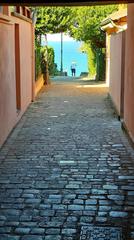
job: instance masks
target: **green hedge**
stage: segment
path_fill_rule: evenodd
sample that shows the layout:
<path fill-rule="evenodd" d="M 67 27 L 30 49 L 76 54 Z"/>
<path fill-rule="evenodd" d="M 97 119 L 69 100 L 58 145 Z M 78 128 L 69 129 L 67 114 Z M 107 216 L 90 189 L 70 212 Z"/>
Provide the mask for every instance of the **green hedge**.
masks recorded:
<path fill-rule="evenodd" d="M 42 57 L 41 67 L 43 72 L 47 70 L 45 69 L 46 63 L 48 59 L 48 70 L 50 75 L 55 75 L 57 71 L 57 65 L 55 63 L 55 57 L 54 50 L 53 48 L 49 46 L 44 46 L 46 47 L 42 47 L 41 50 L 41 59 Z"/>
<path fill-rule="evenodd" d="M 41 47 L 37 46 L 39 47 L 36 47 L 35 52 L 35 79 L 36 81 L 41 74 L 42 74 L 41 63 Z"/>
<path fill-rule="evenodd" d="M 56 75 L 57 71 L 57 66 L 54 61 L 55 61 L 55 57 L 54 50 L 52 47 L 48 46 L 46 47 L 36 46 L 35 53 L 35 76 L 37 81 L 38 77 L 42 74 L 45 74 L 46 73 L 47 59 L 48 61 L 48 67 L 49 75 Z"/>
<path fill-rule="evenodd" d="M 106 49 L 104 48 L 93 48 L 93 46 L 89 43 L 83 43 L 83 44 L 80 50 L 86 52 L 88 59 L 88 64 L 89 78 L 92 79 L 96 79 L 97 81 L 101 81 L 105 80 L 105 65 L 106 53 Z"/>

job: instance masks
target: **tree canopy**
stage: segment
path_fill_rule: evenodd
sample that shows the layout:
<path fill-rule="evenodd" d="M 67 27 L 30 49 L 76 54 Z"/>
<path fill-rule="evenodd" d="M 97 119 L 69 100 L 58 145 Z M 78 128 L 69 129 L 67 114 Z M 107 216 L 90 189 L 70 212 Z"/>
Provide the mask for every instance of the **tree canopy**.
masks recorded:
<path fill-rule="evenodd" d="M 76 39 L 84 42 L 85 51 L 86 51 L 88 56 L 89 70 L 90 76 L 96 76 L 96 79 L 101 80 L 99 79 L 104 80 L 105 78 L 105 44 L 105 34 L 102 30 L 101 32 L 100 24 L 107 16 L 115 11 L 117 11 L 119 6 L 117 5 L 109 5 L 105 6 L 99 6 L 81 7 L 77 7 L 73 9 L 73 23 L 70 28 L 70 35 Z"/>
<path fill-rule="evenodd" d="M 68 7 L 39 7 L 35 10 L 37 10 L 37 15 L 36 30 L 36 34 L 40 34 L 53 33 L 65 32 L 69 29 L 71 24 L 72 24 L 72 9 Z"/>
<path fill-rule="evenodd" d="M 100 24 L 104 18 L 105 18 L 114 11 L 115 11 L 118 9 L 118 5 L 110 5 L 108 6 L 102 6 L 82 7 L 77 7 L 73 9 L 73 24 L 72 24 L 70 29 L 70 33 L 75 39 L 80 40 L 85 42 L 89 42 L 95 47 L 101 48 L 105 46 L 105 36 L 104 32 L 102 32 L 100 28 Z"/>
<path fill-rule="evenodd" d="M 37 20 L 35 32 L 36 36 L 44 34 L 51 33 L 67 32 L 75 39 L 84 42 L 86 47 L 86 51 L 89 55 L 90 69 L 90 73 L 92 65 L 93 71 L 97 71 L 97 75 L 96 79 L 105 79 L 104 73 L 105 73 L 104 67 L 105 69 L 105 34 L 100 28 L 100 24 L 104 18 L 105 18 L 110 14 L 119 9 L 119 5 L 109 5 L 105 6 L 101 6 L 79 7 L 36 7 L 37 13 Z M 92 54 L 92 58 L 90 57 Z"/>
<path fill-rule="evenodd" d="M 105 33 L 101 31 L 100 26 L 101 21 L 110 14 L 115 11 L 118 10 L 118 5 L 109 5 L 105 6 L 101 6 L 79 7 L 38 7 L 36 8 L 37 12 L 36 33 L 36 35 L 40 34 L 53 33 L 65 32 L 69 32 L 69 34 L 77 40 L 90 43 L 94 48 L 100 48 L 105 47 Z"/>

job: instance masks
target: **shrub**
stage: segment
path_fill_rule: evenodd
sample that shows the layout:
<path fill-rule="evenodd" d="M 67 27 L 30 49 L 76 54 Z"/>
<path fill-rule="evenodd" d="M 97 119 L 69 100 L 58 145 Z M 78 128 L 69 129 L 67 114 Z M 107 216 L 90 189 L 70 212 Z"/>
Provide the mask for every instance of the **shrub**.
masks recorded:
<path fill-rule="evenodd" d="M 50 75 L 55 75 L 57 71 L 57 65 L 55 63 L 55 57 L 54 50 L 53 48 L 49 46 L 44 46 L 46 47 L 42 47 L 41 50 L 41 60 L 42 58 L 41 64 L 41 68 L 43 73 L 47 72 L 46 71 L 46 65 L 48 61 L 48 70 Z"/>
<path fill-rule="evenodd" d="M 39 47 L 36 47 L 35 52 L 35 79 L 36 81 L 41 74 L 42 74 L 41 63 L 41 47 L 37 46 Z"/>
<path fill-rule="evenodd" d="M 45 74 L 47 69 L 47 61 L 48 63 L 48 71 L 50 75 L 56 75 L 57 73 L 58 72 L 56 63 L 54 61 L 55 57 L 54 53 L 54 49 L 52 47 L 48 46 L 42 47 L 36 43 L 35 54 L 35 77 L 37 81 L 38 77 L 42 74 Z"/>

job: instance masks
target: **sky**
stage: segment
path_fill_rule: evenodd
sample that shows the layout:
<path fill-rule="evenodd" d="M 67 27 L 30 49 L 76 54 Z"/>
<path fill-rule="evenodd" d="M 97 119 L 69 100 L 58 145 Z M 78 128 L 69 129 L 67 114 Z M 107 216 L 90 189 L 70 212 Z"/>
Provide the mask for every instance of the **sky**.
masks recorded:
<path fill-rule="evenodd" d="M 81 72 L 87 72 L 88 70 L 88 68 L 87 55 L 81 52 L 80 49 L 82 42 L 77 41 L 69 36 L 64 34 L 63 35 L 63 71 L 66 71 L 69 77 L 70 75 L 71 77 L 71 69 L 70 69 L 72 62 L 75 62 L 76 64 L 76 76 L 80 76 Z M 57 65 L 58 70 L 60 70 L 61 66 L 61 35 L 60 33 L 58 34 L 47 34 L 47 39 L 48 45 L 52 47 L 54 49 L 55 55 L 55 62 Z M 42 46 L 44 46 L 46 45 L 44 37 L 42 37 Z"/>
<path fill-rule="evenodd" d="M 60 33 L 56 34 L 58 33 L 54 34 L 47 34 L 47 39 L 49 43 L 51 41 L 56 42 L 60 42 L 61 40 L 61 34 Z M 75 41 L 73 38 L 68 35 L 63 34 L 63 41 L 67 41 L 67 42 L 71 41 Z M 42 35 L 42 40 L 44 43 L 44 38 Z"/>

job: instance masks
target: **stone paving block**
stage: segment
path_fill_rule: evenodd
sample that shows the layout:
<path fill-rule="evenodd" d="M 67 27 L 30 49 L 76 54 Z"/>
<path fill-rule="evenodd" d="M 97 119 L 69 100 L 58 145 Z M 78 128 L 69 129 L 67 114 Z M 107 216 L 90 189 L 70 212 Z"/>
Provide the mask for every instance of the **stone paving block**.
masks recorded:
<path fill-rule="evenodd" d="M 40 212 L 40 216 L 54 216 L 55 212 L 54 210 L 41 210 Z"/>
<path fill-rule="evenodd" d="M 46 230 L 46 234 L 57 235 L 60 233 L 60 228 L 49 228 Z"/>
<path fill-rule="evenodd" d="M 91 216 L 95 216 L 96 214 L 96 212 L 94 211 L 85 210 L 87 211 L 83 211 L 83 215 Z"/>
<path fill-rule="evenodd" d="M 87 205 L 96 205 L 97 204 L 97 200 L 95 199 L 96 200 L 91 199 L 90 200 L 86 200 L 85 203 Z"/>
<path fill-rule="evenodd" d="M 59 235 L 49 235 L 45 236 L 45 239 L 43 240 L 61 240 L 61 236 Z"/>
<path fill-rule="evenodd" d="M 128 213 L 127 212 L 115 211 L 111 211 L 110 214 L 111 217 L 118 218 L 123 218 L 128 216 Z"/>
<path fill-rule="evenodd" d="M 107 227 L 99 227 L 89 226 L 85 226 L 83 227 L 82 227 L 80 240 L 91 240 L 89 239 L 96 240 L 123 240 L 122 231 L 122 229 L 121 228 Z"/>
<path fill-rule="evenodd" d="M 26 228 L 25 226 L 25 228 L 19 227 L 15 229 L 15 233 L 18 234 L 22 234 L 20 235 L 24 234 L 28 234 L 29 233 L 31 229 L 30 228 Z"/>
<path fill-rule="evenodd" d="M 61 204 L 53 204 L 53 209 L 56 210 L 62 210 L 67 209 L 67 205 Z"/>
<path fill-rule="evenodd" d="M 106 217 L 98 216 L 96 217 L 96 221 L 100 223 L 104 223 L 107 222 L 107 218 Z"/>
<path fill-rule="evenodd" d="M 51 195 L 49 195 L 49 199 L 61 199 L 62 195 L 54 194 L 56 195 L 53 194 Z"/>
<path fill-rule="evenodd" d="M 19 236 L 7 235 L 5 234 L 1 235 L 0 233 L 0 240 L 20 240 L 20 237 Z"/>
<path fill-rule="evenodd" d="M 22 237 L 21 240 L 44 240 L 44 237 L 43 236 L 31 235 L 26 235 Z"/>
<path fill-rule="evenodd" d="M 79 211 L 84 210 L 84 206 L 75 204 L 71 205 L 69 205 L 68 208 L 68 210 Z"/>
<path fill-rule="evenodd" d="M 101 205 L 99 207 L 99 211 L 107 211 L 111 210 L 111 206 L 107 205 L 106 206 L 104 205 L 105 206 Z"/>
<path fill-rule="evenodd" d="M 19 223 L 20 227 L 26 227 L 30 228 L 35 227 L 37 226 L 37 222 L 33 221 L 34 222 L 29 221 L 31 222 L 28 221 L 26 222 L 21 222 Z"/>
<path fill-rule="evenodd" d="M 125 196 L 121 195 L 108 195 L 108 199 L 113 200 L 117 201 L 116 200 L 118 201 L 123 200 L 124 200 Z"/>
<path fill-rule="evenodd" d="M 45 229 L 43 228 L 36 227 L 32 229 L 31 230 L 31 234 L 44 235 L 45 231 Z"/>
<path fill-rule="evenodd" d="M 73 203 L 76 204 L 81 204 L 79 205 L 84 204 L 84 201 L 81 199 L 75 199 Z"/>
<path fill-rule="evenodd" d="M 67 229 L 62 229 L 62 234 L 70 236 L 76 233 L 76 229 L 69 228 Z"/>
<path fill-rule="evenodd" d="M 80 219 L 80 223 L 88 223 L 88 224 L 92 222 L 93 221 L 93 217 L 86 216 L 82 216 Z"/>
<path fill-rule="evenodd" d="M 103 189 L 111 190 L 115 190 L 119 188 L 118 187 L 117 185 L 112 185 L 108 184 L 110 185 L 103 185 Z"/>
<path fill-rule="evenodd" d="M 129 240 L 133 240 L 134 224 L 134 152 L 120 126 L 120 122 L 116 119 L 114 110 L 107 96 L 107 88 L 91 87 L 86 88 L 82 87 L 78 88 L 78 85 L 83 86 L 82 83 L 72 80 L 71 84 L 53 84 L 49 87 L 45 87 L 36 99 L 30 106 L 0 151 L 0 240 L 71 240 L 80 239 L 80 228 L 88 224 L 93 224 L 95 228 L 99 225 L 115 227 L 117 226 L 123 229 L 129 229 Z M 93 85 L 97 83 L 93 82 L 88 82 Z"/>
<path fill-rule="evenodd" d="M 85 208 L 85 210 L 96 211 L 97 210 L 97 206 L 91 205 L 86 205 Z"/>

